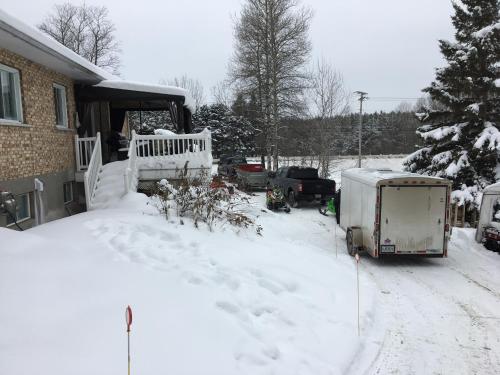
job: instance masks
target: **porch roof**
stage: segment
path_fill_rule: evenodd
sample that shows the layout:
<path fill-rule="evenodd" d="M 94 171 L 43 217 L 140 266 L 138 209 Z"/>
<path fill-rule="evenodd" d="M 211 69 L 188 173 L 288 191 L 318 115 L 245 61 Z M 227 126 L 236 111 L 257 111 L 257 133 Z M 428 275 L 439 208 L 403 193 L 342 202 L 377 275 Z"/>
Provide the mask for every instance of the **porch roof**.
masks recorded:
<path fill-rule="evenodd" d="M 156 85 L 130 81 L 120 80 L 104 80 L 97 84 L 92 86 L 82 86 L 78 88 L 77 93 L 79 101 L 94 101 L 103 100 L 111 102 L 113 108 L 131 110 L 141 110 L 145 111 L 150 110 L 164 110 L 168 107 L 168 103 L 173 101 L 181 104 L 188 109 L 191 113 L 195 111 L 195 107 L 194 102 L 187 90 L 177 87 L 162 85 Z"/>

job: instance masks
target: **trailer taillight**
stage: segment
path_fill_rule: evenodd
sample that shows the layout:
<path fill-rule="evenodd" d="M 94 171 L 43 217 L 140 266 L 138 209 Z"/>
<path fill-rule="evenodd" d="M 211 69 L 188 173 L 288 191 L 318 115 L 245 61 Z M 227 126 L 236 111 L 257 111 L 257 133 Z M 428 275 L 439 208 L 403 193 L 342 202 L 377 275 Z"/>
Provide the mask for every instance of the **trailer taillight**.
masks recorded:
<path fill-rule="evenodd" d="M 303 186 L 300 182 L 300 184 L 298 184 L 298 191 L 301 192 L 303 191 Z"/>

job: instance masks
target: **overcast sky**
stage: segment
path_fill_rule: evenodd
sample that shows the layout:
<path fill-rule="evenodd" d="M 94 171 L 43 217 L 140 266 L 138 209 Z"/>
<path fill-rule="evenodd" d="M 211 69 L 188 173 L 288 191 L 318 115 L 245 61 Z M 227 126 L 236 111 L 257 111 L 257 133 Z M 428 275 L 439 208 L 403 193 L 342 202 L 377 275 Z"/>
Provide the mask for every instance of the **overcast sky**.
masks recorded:
<path fill-rule="evenodd" d="M 434 68 L 444 64 L 438 49 L 438 39 L 452 39 L 453 31 L 450 19 L 452 12 L 451 1 L 445 0 L 302 0 L 303 4 L 312 8 L 314 12 L 310 35 L 313 45 L 313 58 L 326 57 L 344 76 L 345 82 L 349 89 L 366 91 L 372 99 L 365 104 L 368 111 L 393 109 L 399 101 L 388 101 L 375 98 L 413 98 L 421 96 L 421 89 L 429 84 L 434 78 Z M 123 53 L 121 71 L 123 78 L 153 83 L 184 74 L 200 80 L 204 85 L 207 99 L 211 99 L 210 88 L 225 77 L 227 65 L 232 53 L 233 37 L 233 20 L 244 0 L 142 0 L 138 1 L 114 0 L 87 0 L 86 4 L 106 5 L 115 24 Z M 35 25 L 40 22 L 56 2 L 52 0 L 0 0 L 2 9 L 30 24 Z M 358 105 L 354 100 L 353 109 Z"/>

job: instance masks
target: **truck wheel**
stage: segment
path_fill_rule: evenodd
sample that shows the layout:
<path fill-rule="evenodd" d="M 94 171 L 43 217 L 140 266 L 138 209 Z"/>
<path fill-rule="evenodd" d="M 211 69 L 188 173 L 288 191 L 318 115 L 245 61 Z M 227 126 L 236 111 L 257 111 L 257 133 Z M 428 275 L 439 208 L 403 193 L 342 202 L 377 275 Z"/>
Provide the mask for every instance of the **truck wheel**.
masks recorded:
<path fill-rule="evenodd" d="M 288 197 L 289 205 L 294 208 L 297 208 L 298 206 L 298 201 L 296 199 L 294 191 L 293 190 L 289 192 Z"/>
<path fill-rule="evenodd" d="M 352 231 L 350 230 L 348 230 L 346 236 L 347 250 L 349 254 L 349 255 L 354 256 L 355 254 L 353 244 L 353 238 Z"/>
<path fill-rule="evenodd" d="M 493 251 L 498 251 L 498 244 L 497 246 L 496 241 L 488 240 L 487 240 L 484 245 L 486 249 Z"/>

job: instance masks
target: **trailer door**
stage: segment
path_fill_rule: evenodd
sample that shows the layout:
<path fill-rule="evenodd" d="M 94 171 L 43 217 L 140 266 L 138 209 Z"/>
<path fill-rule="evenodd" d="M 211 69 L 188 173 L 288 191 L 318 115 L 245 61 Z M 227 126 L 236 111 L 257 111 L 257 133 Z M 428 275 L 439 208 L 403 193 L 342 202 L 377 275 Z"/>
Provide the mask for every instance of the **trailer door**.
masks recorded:
<path fill-rule="evenodd" d="M 444 250 L 445 230 L 446 196 L 447 190 L 446 186 L 383 186 L 381 190 L 380 240 L 380 253 L 419 254 L 442 254 Z"/>

